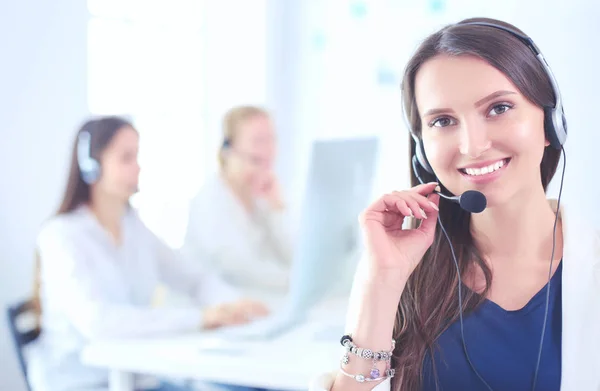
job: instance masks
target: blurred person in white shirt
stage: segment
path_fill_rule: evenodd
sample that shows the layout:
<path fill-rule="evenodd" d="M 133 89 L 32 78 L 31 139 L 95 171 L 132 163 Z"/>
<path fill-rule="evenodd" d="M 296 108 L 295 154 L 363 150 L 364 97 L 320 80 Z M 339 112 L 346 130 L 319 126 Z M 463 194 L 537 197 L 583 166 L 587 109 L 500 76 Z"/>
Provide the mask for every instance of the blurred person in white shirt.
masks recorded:
<path fill-rule="evenodd" d="M 138 133 L 130 123 L 120 117 L 105 117 L 87 121 L 79 131 L 75 142 L 66 191 L 58 213 L 43 225 L 37 240 L 38 264 L 36 270 L 37 289 L 35 298 L 38 302 L 41 335 L 29 352 L 28 375 L 33 391 L 107 390 L 109 375 L 107 370 L 88 367 L 80 361 L 81 351 L 90 341 L 98 339 L 165 335 L 198 331 L 245 323 L 256 317 L 264 316 L 268 311 L 262 304 L 241 298 L 237 290 L 201 269 L 197 262 L 187 262 L 158 238 L 145 226 L 129 203 L 130 197 L 137 192 L 139 172 L 138 157 Z M 152 306 L 153 293 L 160 283 L 176 291 L 189 297 L 193 305 L 157 308 Z M 139 377 L 135 389 L 152 390 L 181 390 L 179 386 L 154 379 Z"/>
<path fill-rule="evenodd" d="M 245 292 L 256 297 L 275 297 L 287 293 L 292 255 L 290 219 L 274 169 L 276 154 L 276 136 L 272 119 L 266 110 L 255 106 L 238 106 L 229 110 L 223 118 L 223 142 L 218 154 L 220 166 L 218 174 L 208 180 L 195 198 L 191 201 L 186 237 L 183 250 L 189 258 L 208 263 L 204 267 L 216 272 L 225 280 Z"/>

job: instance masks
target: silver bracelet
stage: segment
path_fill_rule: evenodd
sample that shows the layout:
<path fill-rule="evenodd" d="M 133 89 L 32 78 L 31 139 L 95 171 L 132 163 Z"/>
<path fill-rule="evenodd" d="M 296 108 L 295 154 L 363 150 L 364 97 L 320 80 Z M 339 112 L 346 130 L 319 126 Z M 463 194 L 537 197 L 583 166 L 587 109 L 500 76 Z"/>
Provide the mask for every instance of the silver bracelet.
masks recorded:
<path fill-rule="evenodd" d="M 342 337 L 341 343 L 346 350 L 341 360 L 340 367 L 342 373 L 347 376 L 353 378 L 359 383 L 366 382 L 377 381 L 394 376 L 395 370 L 391 368 L 391 360 L 395 346 L 395 340 L 392 340 L 391 350 L 389 352 L 385 351 L 374 352 L 371 350 L 357 347 L 352 340 L 351 334 L 346 336 Z M 362 374 L 352 375 L 344 371 L 343 366 L 348 364 L 350 360 L 349 354 L 351 353 L 361 358 L 367 360 L 372 360 L 372 368 L 368 377 Z M 381 372 L 377 367 L 377 362 L 382 361 L 386 363 L 385 376 L 381 376 Z"/>
<path fill-rule="evenodd" d="M 390 351 L 384 351 L 374 352 L 369 349 L 360 348 L 354 344 L 354 342 L 349 338 L 343 341 L 342 345 L 345 347 L 346 351 L 342 359 L 342 364 L 347 365 L 349 362 L 349 352 L 357 356 L 366 360 L 371 360 L 375 363 L 381 361 L 389 362 L 393 354 L 393 350 L 395 349 L 395 340 L 392 340 L 392 346 Z"/>
<path fill-rule="evenodd" d="M 388 379 L 394 377 L 395 371 L 394 369 L 386 369 L 385 376 L 379 376 L 373 377 L 373 370 L 370 377 L 361 374 L 353 375 L 347 372 L 340 366 L 340 372 L 344 375 L 351 378 L 360 383 L 367 382 L 374 382 Z M 376 375 L 379 375 L 378 370 Z"/>

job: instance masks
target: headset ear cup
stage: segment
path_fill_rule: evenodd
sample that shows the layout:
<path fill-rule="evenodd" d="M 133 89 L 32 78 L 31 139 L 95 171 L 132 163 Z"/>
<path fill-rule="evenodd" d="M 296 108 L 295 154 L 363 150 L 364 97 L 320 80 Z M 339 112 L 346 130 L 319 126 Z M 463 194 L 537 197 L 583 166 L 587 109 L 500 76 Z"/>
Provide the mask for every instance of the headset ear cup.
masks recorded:
<path fill-rule="evenodd" d="M 431 174 L 434 174 L 433 170 L 428 161 L 427 160 L 423 146 L 422 142 L 418 141 L 416 141 L 416 148 L 415 148 L 417 160 L 424 170 Z"/>
<path fill-rule="evenodd" d="M 95 183 L 98 179 L 100 175 L 100 165 L 98 161 L 91 157 L 91 134 L 86 129 L 78 135 L 77 142 L 77 160 L 82 180 L 89 185 Z"/>
<path fill-rule="evenodd" d="M 568 131 L 566 116 L 563 114 L 565 113 L 561 113 L 561 118 L 560 118 L 562 125 L 562 130 L 564 134 L 564 138 L 566 139 Z M 563 143 L 564 145 L 564 140 Z"/>
<path fill-rule="evenodd" d="M 83 180 L 86 184 L 90 185 L 94 183 L 99 179 L 100 175 L 100 167 L 96 160 L 91 159 L 86 162 L 84 166 L 80 168 L 81 174 Z"/>
<path fill-rule="evenodd" d="M 94 183 L 98 180 L 99 176 L 99 171 L 97 170 L 91 170 L 93 171 L 88 171 L 82 172 L 82 178 L 85 183 L 89 185 L 90 185 Z"/>
<path fill-rule="evenodd" d="M 561 149 L 561 143 L 557 134 L 556 128 L 554 122 L 554 108 L 550 107 L 544 107 L 544 129 L 546 138 L 549 142 L 552 147 L 556 149 Z"/>

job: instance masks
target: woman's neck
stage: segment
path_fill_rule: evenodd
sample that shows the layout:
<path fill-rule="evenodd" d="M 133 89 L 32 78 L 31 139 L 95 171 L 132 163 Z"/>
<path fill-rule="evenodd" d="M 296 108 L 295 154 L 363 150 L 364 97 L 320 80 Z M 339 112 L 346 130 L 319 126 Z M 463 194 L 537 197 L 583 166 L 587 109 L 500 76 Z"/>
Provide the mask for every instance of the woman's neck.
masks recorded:
<path fill-rule="evenodd" d="M 230 189 L 233 193 L 236 199 L 241 203 L 244 208 L 248 213 L 253 213 L 255 205 L 254 202 L 254 198 L 248 188 L 238 180 L 234 177 L 226 172 L 222 174 L 224 180 L 226 184 Z"/>
<path fill-rule="evenodd" d="M 471 230 L 474 241 L 484 256 L 494 260 L 501 259 L 508 262 L 539 261 L 549 261 L 551 257 L 555 219 L 555 212 L 548 201 L 542 187 L 539 191 L 520 194 L 507 204 L 487 209 L 480 214 L 474 214 L 471 218 Z M 558 224 L 556 235 L 556 247 L 554 255 L 555 259 L 560 257 L 562 253 L 562 230 Z"/>
<path fill-rule="evenodd" d="M 101 194 L 98 190 L 94 189 L 91 193 L 90 201 L 88 206 L 93 214 L 104 229 L 106 229 L 113 239 L 116 245 L 120 245 L 122 241 L 122 235 L 121 226 L 122 218 L 126 210 L 127 204 L 122 201 L 111 197 L 105 194 Z"/>

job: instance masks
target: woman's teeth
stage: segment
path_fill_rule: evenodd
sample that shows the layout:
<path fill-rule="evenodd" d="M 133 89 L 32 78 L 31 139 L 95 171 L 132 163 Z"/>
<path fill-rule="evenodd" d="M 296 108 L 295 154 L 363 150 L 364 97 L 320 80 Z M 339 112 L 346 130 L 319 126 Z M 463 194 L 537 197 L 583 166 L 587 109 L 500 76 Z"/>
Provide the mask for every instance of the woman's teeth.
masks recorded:
<path fill-rule="evenodd" d="M 502 160 L 495 163 L 485 167 L 477 168 L 466 168 L 463 170 L 467 175 L 476 176 L 483 175 L 494 172 L 495 171 L 501 168 L 505 165 L 505 160 Z"/>

